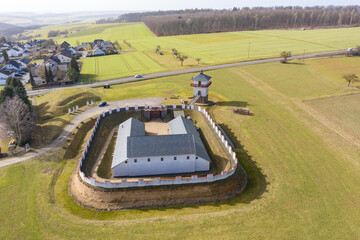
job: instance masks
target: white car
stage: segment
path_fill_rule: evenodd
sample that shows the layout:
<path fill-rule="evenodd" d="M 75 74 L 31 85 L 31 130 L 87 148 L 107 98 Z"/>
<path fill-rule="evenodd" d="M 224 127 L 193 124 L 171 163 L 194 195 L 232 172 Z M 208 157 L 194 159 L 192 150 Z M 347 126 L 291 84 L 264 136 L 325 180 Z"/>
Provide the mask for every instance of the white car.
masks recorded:
<path fill-rule="evenodd" d="M 142 75 L 138 74 L 138 75 L 133 76 L 136 78 L 142 78 Z"/>

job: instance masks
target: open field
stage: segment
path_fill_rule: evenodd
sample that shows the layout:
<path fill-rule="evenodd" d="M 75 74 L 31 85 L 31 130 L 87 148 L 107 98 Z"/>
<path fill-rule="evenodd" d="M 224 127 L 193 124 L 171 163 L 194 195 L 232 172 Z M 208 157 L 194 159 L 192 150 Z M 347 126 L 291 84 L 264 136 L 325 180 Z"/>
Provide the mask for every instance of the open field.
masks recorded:
<path fill-rule="evenodd" d="M 349 95 L 318 99 L 306 102 L 311 106 L 321 113 L 328 119 L 345 130 L 347 133 L 351 134 L 360 141 L 360 93 Z"/>
<path fill-rule="evenodd" d="M 218 33 L 160 37 L 155 37 L 143 23 L 120 23 L 116 24 L 75 24 L 51 26 L 28 32 L 32 35 L 39 34 L 43 37 L 47 37 L 47 33 L 51 30 L 63 30 L 67 29 L 70 33 L 68 37 L 54 38 L 59 43 L 66 41 L 73 45 L 77 43 L 92 41 L 99 39 L 118 41 L 123 49 L 121 56 L 114 60 L 114 64 L 105 64 L 98 66 L 90 60 L 84 60 L 92 62 L 85 69 L 84 73 L 90 73 L 99 72 L 98 80 L 104 80 L 126 76 L 130 76 L 135 73 L 151 73 L 161 71 L 188 68 L 199 66 L 195 58 L 201 58 L 200 66 L 243 61 L 266 58 L 278 57 L 280 52 L 286 50 L 292 51 L 296 55 L 339 50 L 354 47 L 359 44 L 358 37 L 360 33 L 360 28 L 319 29 L 302 31 L 298 30 L 271 30 Z M 139 53 L 139 59 L 145 63 L 140 65 L 138 61 L 130 62 L 128 66 L 123 66 L 120 59 L 127 59 L 126 55 L 134 53 Z M 171 54 L 173 48 L 177 49 L 180 53 L 188 55 L 189 59 L 185 60 L 183 68 Z M 159 45 L 165 54 L 161 56 L 154 53 L 155 49 Z M 144 53 L 155 62 L 150 63 L 149 59 L 142 54 Z M 130 47 L 124 44 L 123 39 L 132 45 Z M 108 65 L 112 68 L 108 74 Z M 106 57 L 98 57 L 97 59 L 108 58 Z"/>
<path fill-rule="evenodd" d="M 89 76 L 95 80 L 103 80 L 115 78 L 120 77 L 130 76 L 138 74 L 142 74 L 165 71 L 166 69 L 162 67 L 157 63 L 143 53 L 139 52 L 132 53 L 116 55 L 113 55 L 101 57 L 94 57 L 90 58 L 82 59 L 83 66 L 82 67 L 82 72 L 85 76 Z M 86 79 L 82 81 L 90 80 L 91 79 Z"/>
<path fill-rule="evenodd" d="M 0 238 L 13 239 L 104 239 L 162 239 L 166 238 L 177 239 L 315 239 L 358 239 L 360 235 L 359 229 L 360 221 L 360 190 L 358 186 L 360 181 L 359 149 L 309 114 L 303 107 L 308 101 L 304 105 L 303 99 L 320 97 L 326 95 L 338 95 L 358 90 L 325 83 L 338 81 L 336 75 L 329 75 L 330 81 L 315 77 L 308 71 L 313 67 L 312 60 L 303 65 L 287 65 L 293 70 L 283 74 L 285 70 L 275 64 L 266 64 L 258 65 L 259 75 L 253 68 L 241 67 L 206 72 L 214 78 L 210 90 L 211 96 L 221 101 L 210 109 L 215 119 L 227 132 L 234 144 L 239 160 L 249 175 L 249 185 L 243 194 L 230 200 L 215 204 L 196 206 L 140 210 L 129 210 L 118 212 L 98 212 L 82 208 L 74 203 L 68 193 L 68 181 L 79 159 L 62 161 L 63 150 L 57 150 L 36 160 L 0 169 Z M 96 89 L 106 99 L 120 99 L 136 96 L 160 96 L 171 95 L 165 91 L 173 91 L 183 97 L 191 95 L 190 80 L 192 74 L 183 75 L 115 86 L 110 90 Z M 289 75 L 306 75 L 305 87 L 314 84 L 315 90 L 306 87 L 298 94 L 291 87 L 293 82 L 287 81 Z M 235 106 L 249 107 L 253 116 L 234 115 L 231 108 Z M 266 72 L 261 72 L 262 68 L 272 69 L 280 74 L 278 83 Z M 352 103 L 358 101 L 344 96 L 334 102 Z M 290 90 L 281 86 L 281 83 L 288 86 Z M 324 101 L 321 105 L 332 105 Z M 318 84 L 321 79 L 325 84 Z"/>

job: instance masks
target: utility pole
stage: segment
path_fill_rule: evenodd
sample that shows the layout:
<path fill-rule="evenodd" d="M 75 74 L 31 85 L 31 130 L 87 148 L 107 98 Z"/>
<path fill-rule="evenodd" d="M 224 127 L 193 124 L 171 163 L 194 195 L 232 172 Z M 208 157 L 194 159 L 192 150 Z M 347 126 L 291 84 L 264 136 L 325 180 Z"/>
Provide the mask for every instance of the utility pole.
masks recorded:
<path fill-rule="evenodd" d="M 249 42 L 248 49 L 248 59 L 250 56 L 250 48 L 251 42 Z"/>

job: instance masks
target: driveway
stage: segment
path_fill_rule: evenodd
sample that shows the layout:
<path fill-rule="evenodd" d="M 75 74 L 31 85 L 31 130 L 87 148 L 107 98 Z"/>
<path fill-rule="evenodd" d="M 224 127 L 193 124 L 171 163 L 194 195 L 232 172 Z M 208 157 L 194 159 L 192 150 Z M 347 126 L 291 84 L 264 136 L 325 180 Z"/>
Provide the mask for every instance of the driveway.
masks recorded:
<path fill-rule="evenodd" d="M 109 102 L 107 106 L 103 107 L 99 107 L 97 106 L 87 110 L 79 114 L 67 125 L 59 136 L 49 145 L 43 148 L 37 149 L 33 151 L 22 156 L 16 157 L 11 158 L 0 161 L 0 168 L 17 163 L 29 160 L 42 154 L 50 151 L 59 145 L 66 140 L 66 139 L 75 128 L 78 125 L 83 121 L 91 117 L 100 115 L 100 114 L 109 110 L 110 109 L 114 109 L 117 107 L 136 106 L 134 105 L 142 106 L 146 105 L 153 106 L 159 106 L 165 99 L 158 97 L 150 97 L 152 98 L 147 98 L 129 99 Z"/>

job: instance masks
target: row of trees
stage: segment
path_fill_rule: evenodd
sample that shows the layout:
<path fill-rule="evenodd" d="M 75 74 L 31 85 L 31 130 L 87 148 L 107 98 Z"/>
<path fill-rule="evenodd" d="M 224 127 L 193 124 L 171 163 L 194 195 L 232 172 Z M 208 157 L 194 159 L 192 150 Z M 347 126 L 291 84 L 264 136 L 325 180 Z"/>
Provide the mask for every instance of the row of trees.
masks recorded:
<path fill-rule="evenodd" d="M 206 12 L 210 12 L 215 10 L 209 9 L 186 9 L 184 10 L 175 10 L 161 11 L 145 12 L 129 13 L 121 15 L 120 16 L 116 18 L 112 18 L 102 19 L 96 21 L 96 24 L 112 23 L 127 22 L 141 22 L 144 17 L 151 16 L 162 16 L 166 15 L 191 13 Z"/>
<path fill-rule="evenodd" d="M 159 36 L 220 32 L 268 29 L 299 28 L 303 28 L 356 26 L 360 26 L 360 6 L 356 6 L 338 7 L 331 6 L 327 7 L 286 7 L 264 8 L 245 8 L 241 9 L 212 11 L 191 13 L 165 15 L 163 16 L 147 16 L 142 18 L 143 22 L 147 25 L 149 29 Z"/>
<path fill-rule="evenodd" d="M 6 85 L 0 93 L 0 119 L 1 123 L 5 125 L 6 129 L 10 131 L 20 145 L 23 145 L 31 140 L 33 132 L 35 128 L 35 124 L 32 112 L 31 104 L 29 100 L 25 89 L 23 85 L 19 79 L 15 78 L 8 78 L 6 84 Z"/>

